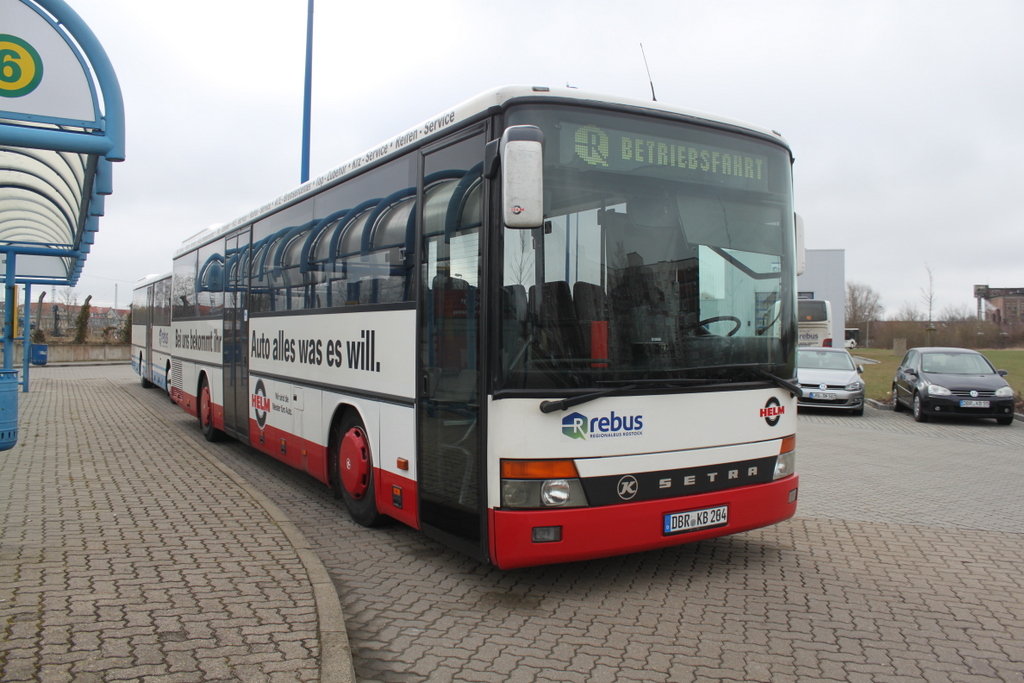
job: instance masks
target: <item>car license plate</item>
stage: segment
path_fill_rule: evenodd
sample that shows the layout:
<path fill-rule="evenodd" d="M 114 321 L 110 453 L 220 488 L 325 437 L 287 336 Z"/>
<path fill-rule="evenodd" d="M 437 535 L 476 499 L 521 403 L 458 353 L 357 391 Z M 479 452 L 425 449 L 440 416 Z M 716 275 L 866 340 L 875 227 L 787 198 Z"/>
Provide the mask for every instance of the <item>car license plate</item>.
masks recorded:
<path fill-rule="evenodd" d="M 960 408 L 990 408 L 990 402 L 986 400 L 960 400 Z"/>
<path fill-rule="evenodd" d="M 828 392 L 810 392 L 810 399 L 823 400 L 837 400 L 837 394 Z"/>
<path fill-rule="evenodd" d="M 728 521 L 728 505 L 724 505 L 710 508 L 673 513 L 664 514 L 664 534 L 668 535 L 727 525 Z"/>

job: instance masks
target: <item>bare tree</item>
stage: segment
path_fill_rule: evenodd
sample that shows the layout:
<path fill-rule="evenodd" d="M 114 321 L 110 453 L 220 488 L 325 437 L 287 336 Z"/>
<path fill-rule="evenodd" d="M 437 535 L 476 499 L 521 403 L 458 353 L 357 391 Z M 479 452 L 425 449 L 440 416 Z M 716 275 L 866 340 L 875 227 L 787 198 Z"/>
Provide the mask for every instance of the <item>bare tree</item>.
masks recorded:
<path fill-rule="evenodd" d="M 924 315 L 915 307 L 910 304 L 905 302 L 900 310 L 896 314 L 891 317 L 891 320 L 907 322 L 918 322 L 924 320 Z"/>
<path fill-rule="evenodd" d="M 63 287 L 63 288 L 57 289 L 54 294 L 54 302 L 62 304 L 70 308 L 78 307 L 78 295 L 72 287 Z"/>
<path fill-rule="evenodd" d="M 846 287 L 845 317 L 847 326 L 856 327 L 864 323 L 881 319 L 883 313 L 883 309 L 880 303 L 880 295 L 868 285 L 859 283 L 849 282 Z"/>
<path fill-rule="evenodd" d="M 930 266 L 926 262 L 925 266 L 928 276 L 928 285 L 927 289 L 921 288 L 921 298 L 927 309 L 927 321 L 930 322 L 934 320 L 934 309 L 936 298 L 934 287 L 934 283 L 933 272 Z"/>
<path fill-rule="evenodd" d="M 526 285 L 534 280 L 534 252 L 532 246 L 532 236 L 530 232 L 525 230 L 517 230 L 519 241 L 517 249 L 509 244 L 506 250 L 506 260 L 507 266 L 506 281 L 512 283 Z"/>
<path fill-rule="evenodd" d="M 970 304 L 962 304 L 958 306 L 954 305 L 949 305 L 943 308 L 939 315 L 940 320 L 946 322 L 977 322 L 976 312 Z"/>

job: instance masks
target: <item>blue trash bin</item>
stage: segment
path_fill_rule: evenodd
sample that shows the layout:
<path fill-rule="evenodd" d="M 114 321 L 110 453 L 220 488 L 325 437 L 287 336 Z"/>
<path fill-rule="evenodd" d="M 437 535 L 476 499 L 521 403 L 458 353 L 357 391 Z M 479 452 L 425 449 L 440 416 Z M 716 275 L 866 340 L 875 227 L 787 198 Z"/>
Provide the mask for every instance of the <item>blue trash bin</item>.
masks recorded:
<path fill-rule="evenodd" d="M 0 450 L 7 450 L 13 448 L 18 440 L 18 372 L 14 370 L 0 370 Z"/>
<path fill-rule="evenodd" d="M 31 364 L 42 366 L 47 364 L 48 354 L 48 344 L 31 344 L 31 351 L 30 360 Z"/>

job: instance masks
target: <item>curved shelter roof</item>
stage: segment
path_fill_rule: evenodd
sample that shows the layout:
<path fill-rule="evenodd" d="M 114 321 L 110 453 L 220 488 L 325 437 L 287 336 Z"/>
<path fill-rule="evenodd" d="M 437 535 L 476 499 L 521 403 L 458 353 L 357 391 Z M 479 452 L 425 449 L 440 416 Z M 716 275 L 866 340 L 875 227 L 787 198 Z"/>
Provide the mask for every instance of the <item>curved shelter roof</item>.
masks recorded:
<path fill-rule="evenodd" d="M 104 211 L 104 197 L 112 192 L 111 163 L 124 160 L 124 110 L 119 84 L 105 51 L 90 29 L 63 0 L 0 0 L 0 250 L 18 282 L 73 286 L 77 283 Z"/>

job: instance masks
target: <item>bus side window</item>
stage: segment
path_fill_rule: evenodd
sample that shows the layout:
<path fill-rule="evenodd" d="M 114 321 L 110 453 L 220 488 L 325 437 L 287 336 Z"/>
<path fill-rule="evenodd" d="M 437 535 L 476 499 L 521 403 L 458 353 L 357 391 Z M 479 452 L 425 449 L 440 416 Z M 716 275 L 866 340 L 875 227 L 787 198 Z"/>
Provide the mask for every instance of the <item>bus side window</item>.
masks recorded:
<path fill-rule="evenodd" d="M 405 300 L 411 288 L 406 286 L 411 273 L 411 265 L 406 258 L 408 229 L 411 221 L 415 221 L 415 188 L 408 188 L 402 194 L 412 194 L 390 205 L 381 214 L 372 227 L 368 252 L 364 250 L 363 257 L 368 261 L 370 270 L 367 276 L 371 278 L 370 286 L 363 288 L 360 299 L 361 303 L 397 303 Z"/>
<path fill-rule="evenodd" d="M 172 292 L 173 317 L 177 319 L 188 318 L 195 316 L 195 285 L 197 270 L 197 252 L 191 251 L 174 260 L 173 271 Z"/>
<path fill-rule="evenodd" d="M 219 240 L 201 247 L 198 251 L 199 267 L 196 283 L 196 315 L 203 317 L 218 317 L 222 314 L 224 298 L 225 265 L 223 240 Z"/>
<path fill-rule="evenodd" d="M 305 237 L 317 221 L 310 221 L 302 225 L 286 229 L 283 236 L 277 243 L 273 260 L 272 277 L 275 295 L 275 310 L 300 310 L 308 307 L 300 261 Z"/>

